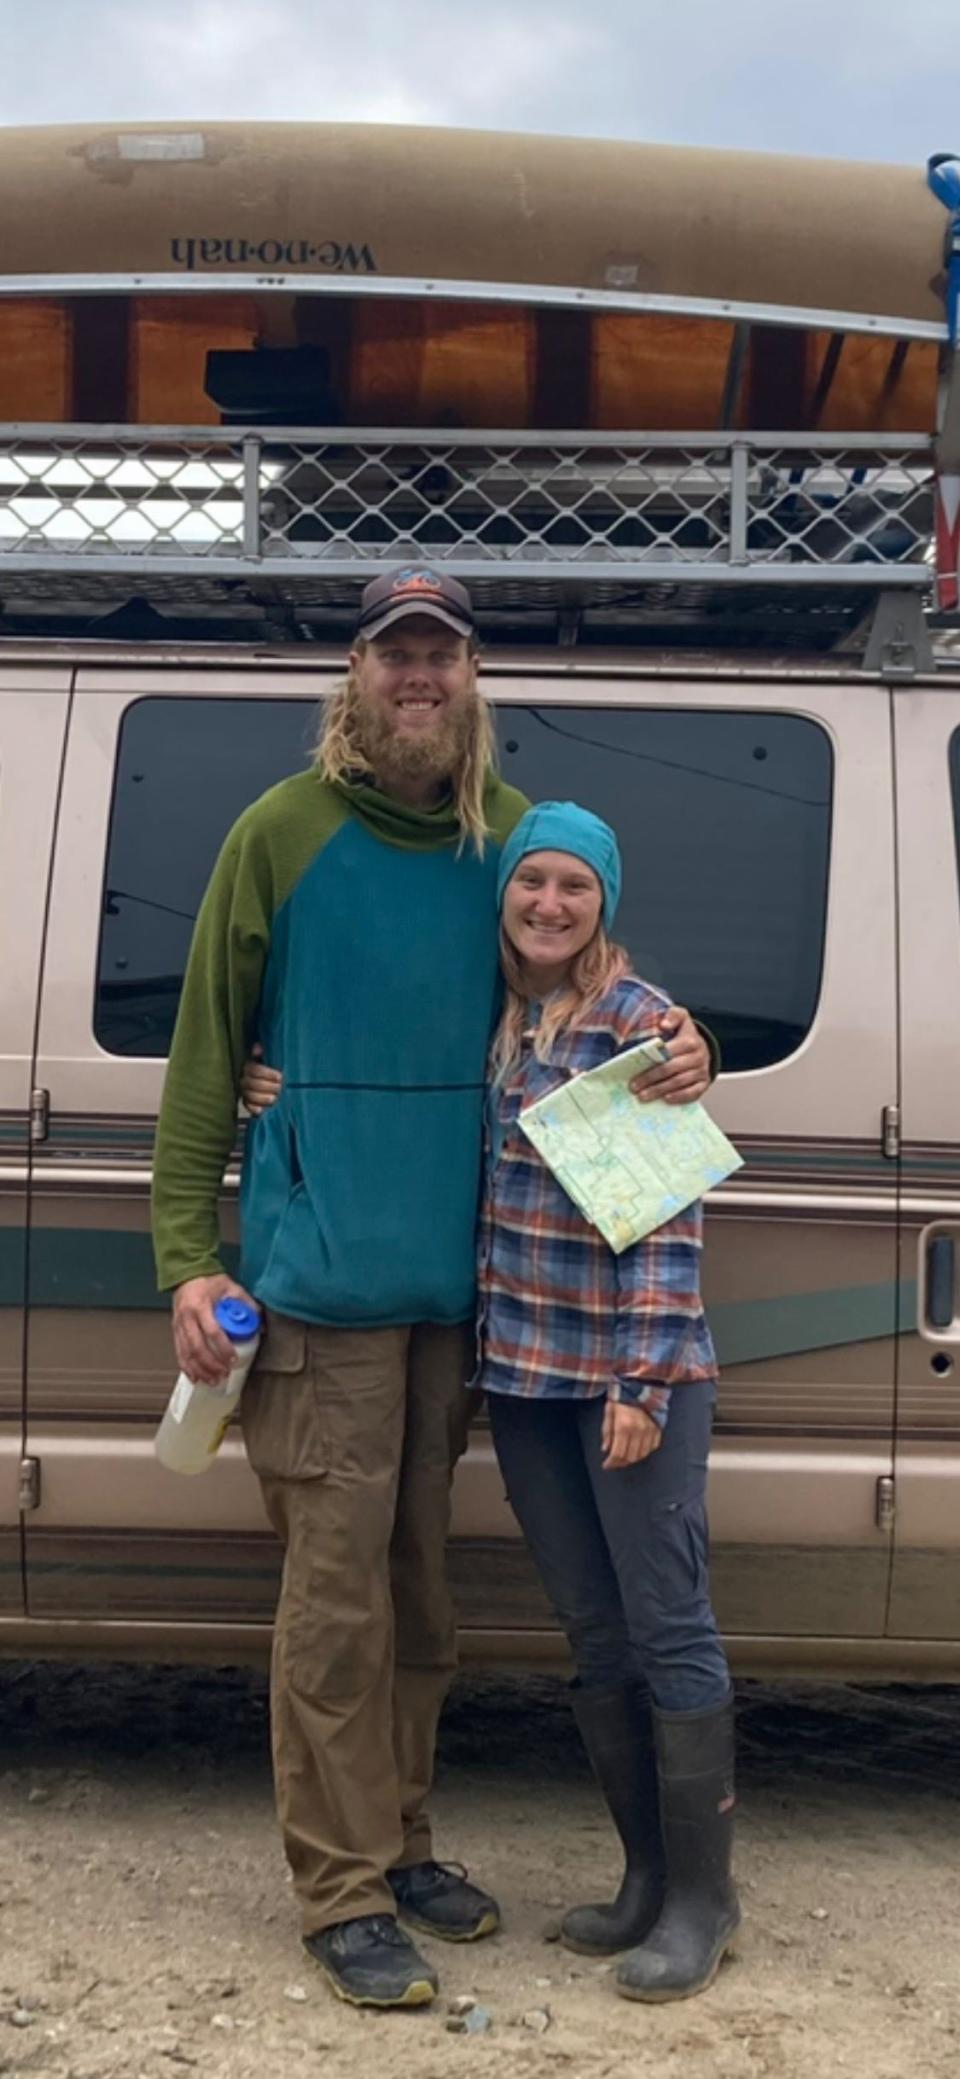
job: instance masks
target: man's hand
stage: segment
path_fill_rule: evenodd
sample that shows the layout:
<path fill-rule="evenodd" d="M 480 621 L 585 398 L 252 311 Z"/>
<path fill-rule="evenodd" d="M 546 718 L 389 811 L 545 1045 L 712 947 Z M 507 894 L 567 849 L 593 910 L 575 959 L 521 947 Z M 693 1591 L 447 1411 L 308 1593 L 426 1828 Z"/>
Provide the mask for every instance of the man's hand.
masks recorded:
<path fill-rule="evenodd" d="M 711 1084 L 711 1059 L 709 1049 L 688 1011 L 678 1006 L 673 1006 L 658 1019 L 659 1034 L 669 1043 L 670 1060 L 635 1078 L 629 1087 L 640 1102 L 656 1099 L 672 1104 L 688 1104 L 703 1097 Z"/>
<path fill-rule="evenodd" d="M 660 1446 L 662 1434 L 660 1427 L 644 1409 L 622 1401 L 607 1400 L 604 1412 L 602 1431 L 602 1465 L 604 1470 L 618 1469 L 641 1462 Z"/>
<path fill-rule="evenodd" d="M 238 1298 L 253 1306 L 257 1304 L 245 1289 L 225 1274 L 189 1279 L 176 1288 L 173 1304 L 173 1333 L 178 1367 L 194 1382 L 216 1385 L 226 1380 L 234 1361 L 234 1346 L 216 1322 L 213 1309 L 217 1301 L 225 1297 Z"/>
<path fill-rule="evenodd" d="M 240 1094 L 243 1105 L 252 1117 L 256 1118 L 276 1103 L 282 1091 L 283 1083 L 282 1073 L 263 1064 L 263 1047 L 256 1043 L 244 1064 L 242 1073 Z"/>

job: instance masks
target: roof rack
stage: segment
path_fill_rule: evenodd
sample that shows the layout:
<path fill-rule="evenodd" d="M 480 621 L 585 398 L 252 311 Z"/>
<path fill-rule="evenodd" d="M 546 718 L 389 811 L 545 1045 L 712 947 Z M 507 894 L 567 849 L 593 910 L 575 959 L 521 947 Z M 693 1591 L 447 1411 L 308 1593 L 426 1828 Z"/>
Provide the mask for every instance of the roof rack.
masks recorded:
<path fill-rule="evenodd" d="M 408 562 L 439 564 L 470 582 L 488 624 L 548 615 L 560 630 L 655 626 L 659 635 L 675 620 L 712 618 L 766 629 L 802 616 L 836 635 L 863 617 L 864 603 L 881 591 L 928 592 L 933 581 L 934 453 L 925 436 L 726 433 L 641 434 L 160 427 L 0 425 L 0 584 L 6 624 L 109 614 L 138 594 L 155 612 L 231 621 L 259 613 L 330 634 L 352 617 L 361 586 L 386 565 Z"/>

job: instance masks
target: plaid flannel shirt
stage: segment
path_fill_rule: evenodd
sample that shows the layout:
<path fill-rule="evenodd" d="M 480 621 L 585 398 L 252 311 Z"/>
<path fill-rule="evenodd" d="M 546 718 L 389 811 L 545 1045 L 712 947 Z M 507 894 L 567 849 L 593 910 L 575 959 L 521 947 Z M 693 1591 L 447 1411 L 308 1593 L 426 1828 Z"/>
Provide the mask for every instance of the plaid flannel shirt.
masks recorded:
<path fill-rule="evenodd" d="M 584 1023 L 562 1034 L 545 1064 L 535 1058 L 531 1033 L 525 1037 L 521 1062 L 503 1085 L 489 1089 L 484 1190 L 479 1233 L 478 1265 L 480 1362 L 476 1382 L 488 1391 L 557 1398 L 604 1396 L 643 1407 L 663 1427 L 673 1384 L 715 1377 L 716 1360 L 699 1293 L 702 1211 L 699 1202 L 618 1256 L 586 1221 L 518 1126 L 520 1111 L 575 1074 L 596 1067 L 652 1031 L 670 999 L 635 977 L 626 975 L 605 994 Z"/>

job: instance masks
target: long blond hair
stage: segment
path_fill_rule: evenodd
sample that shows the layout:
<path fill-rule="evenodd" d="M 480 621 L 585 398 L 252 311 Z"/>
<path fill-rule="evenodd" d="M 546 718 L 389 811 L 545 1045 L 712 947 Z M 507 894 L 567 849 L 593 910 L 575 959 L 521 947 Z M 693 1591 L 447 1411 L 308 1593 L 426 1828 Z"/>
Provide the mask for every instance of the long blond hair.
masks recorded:
<path fill-rule="evenodd" d="M 490 707 L 481 695 L 475 694 L 473 719 L 467 735 L 465 752 L 458 770 L 451 774 L 454 807 L 461 831 L 461 848 L 469 838 L 481 858 L 488 833 L 484 807 L 485 786 L 491 770 L 496 768 L 496 743 Z M 358 691 L 352 669 L 323 703 L 313 757 L 322 778 L 340 782 L 359 773 L 374 778 L 362 744 Z M 357 638 L 354 649 L 362 655 L 367 646 L 362 636 Z M 469 644 L 471 660 L 477 656 L 476 645 Z"/>
<path fill-rule="evenodd" d="M 533 1039 L 534 1057 L 545 1063 L 559 1035 L 583 1022 L 601 997 L 630 970 L 630 958 L 625 948 L 610 940 L 600 922 L 590 940 L 573 961 L 564 983 L 546 999 Z M 502 1085 L 520 1060 L 523 1038 L 529 1023 L 529 993 L 524 983 L 521 960 L 500 921 L 500 962 L 507 990 L 501 1018 L 492 1043 L 490 1061 L 494 1082 Z"/>

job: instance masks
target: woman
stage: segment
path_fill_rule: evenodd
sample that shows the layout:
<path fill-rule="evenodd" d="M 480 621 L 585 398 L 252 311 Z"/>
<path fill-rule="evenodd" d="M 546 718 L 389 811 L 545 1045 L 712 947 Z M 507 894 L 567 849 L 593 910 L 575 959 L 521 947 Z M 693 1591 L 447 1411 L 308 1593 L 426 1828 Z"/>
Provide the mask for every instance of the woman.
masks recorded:
<path fill-rule="evenodd" d="M 686 1997 L 710 1984 L 740 1920 L 732 1879 L 733 1721 L 730 1680 L 709 1599 L 704 1491 L 717 1366 L 698 1291 L 702 1217 L 698 1204 L 617 1256 L 581 1215 L 521 1131 L 520 1111 L 573 1074 L 596 1066 L 650 1032 L 668 999 L 631 973 L 628 956 L 610 937 L 622 872 L 615 835 L 599 818 L 571 803 L 544 803 L 526 813 L 503 847 L 498 881 L 505 1002 L 491 1051 L 486 1178 L 479 1239 L 479 1383 L 487 1392 L 494 1441 L 508 1494 L 575 1657 L 573 1707 L 582 1737 L 624 1848 L 626 1869 L 615 1901 L 572 1909 L 561 1926 L 566 1946 L 591 1955 L 625 1954 L 616 1986 L 627 1997 L 656 2002 Z M 278 1081 L 255 1071 L 244 1083 L 252 1110 L 275 1093 Z"/>

